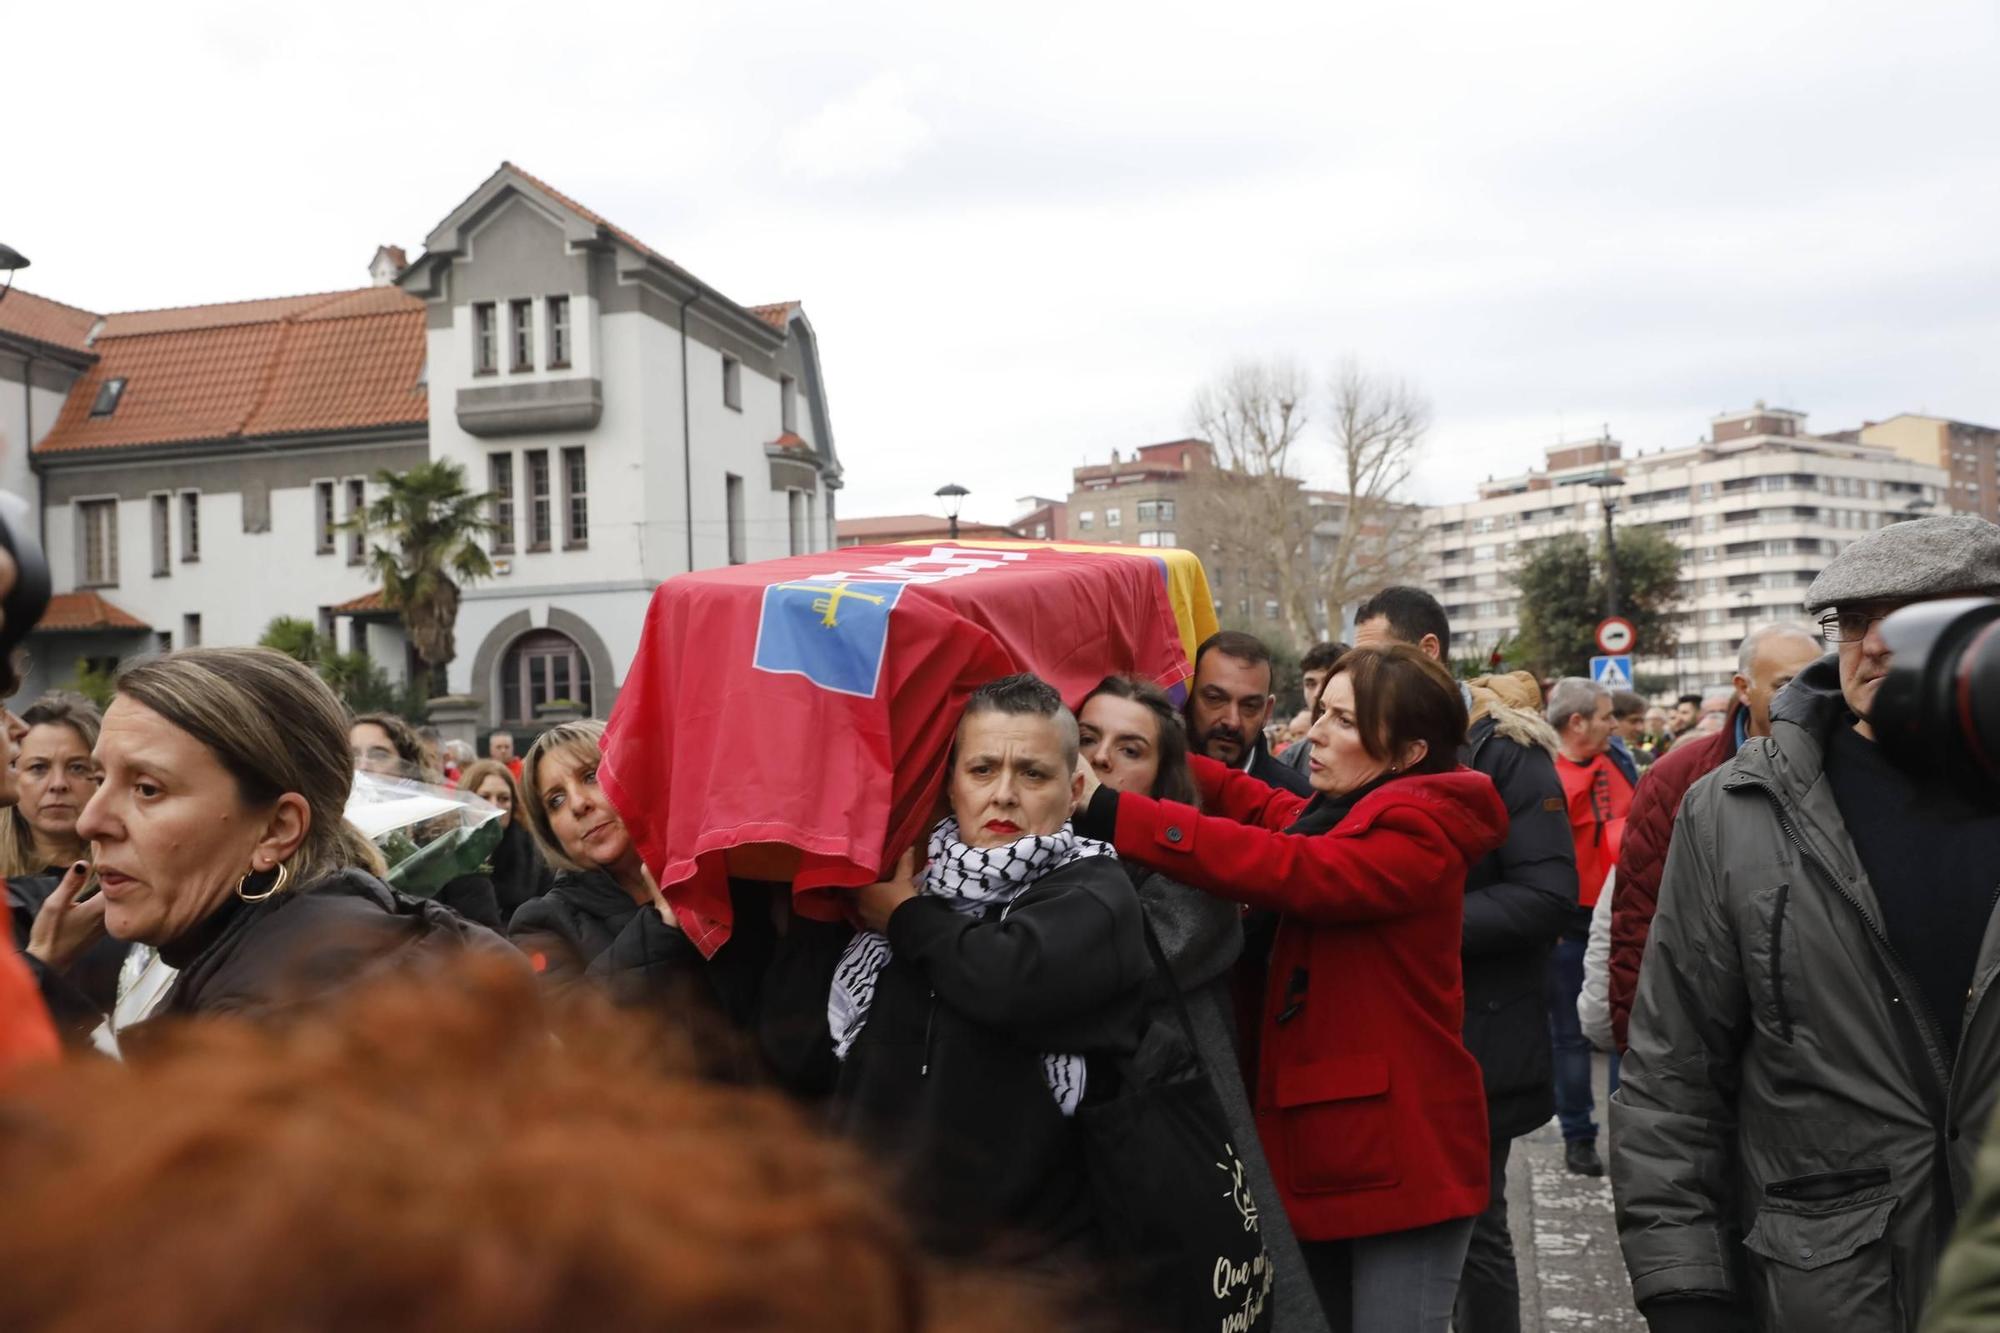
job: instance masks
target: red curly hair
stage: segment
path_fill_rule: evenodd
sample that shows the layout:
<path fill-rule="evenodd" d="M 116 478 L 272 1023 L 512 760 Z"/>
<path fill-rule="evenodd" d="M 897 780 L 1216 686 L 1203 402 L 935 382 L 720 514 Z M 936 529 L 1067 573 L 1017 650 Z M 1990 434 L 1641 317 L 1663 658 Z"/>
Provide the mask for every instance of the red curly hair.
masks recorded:
<path fill-rule="evenodd" d="M 355 1330 L 799 1330 L 985 1333 L 1032 1327 L 1075 1327 L 1042 1291 L 932 1266 L 881 1189 L 881 1169 L 814 1131 L 780 1095 L 690 1078 L 685 1050 L 657 1031 L 591 1000 L 562 1015 L 556 1040 L 532 984 L 518 969 L 475 957 L 438 976 L 382 982 L 281 1030 L 221 1018 L 193 1022 L 159 1036 L 130 1067 L 99 1061 L 18 1073 L 0 1091 L 1 1327 L 24 1330 Z"/>

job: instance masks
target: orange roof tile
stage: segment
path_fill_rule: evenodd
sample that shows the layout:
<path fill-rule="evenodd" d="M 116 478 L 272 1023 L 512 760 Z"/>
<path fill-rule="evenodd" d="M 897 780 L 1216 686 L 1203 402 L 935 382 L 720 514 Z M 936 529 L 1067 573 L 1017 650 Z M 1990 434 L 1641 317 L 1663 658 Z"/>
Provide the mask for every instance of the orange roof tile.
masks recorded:
<path fill-rule="evenodd" d="M 810 452 L 812 447 L 801 437 L 792 431 L 785 431 L 777 438 L 769 442 L 768 447 L 773 447 L 791 450 Z"/>
<path fill-rule="evenodd" d="M 791 315 L 798 306 L 800 302 L 789 301 L 772 304 L 746 307 L 747 312 L 781 332 L 788 330 Z"/>
<path fill-rule="evenodd" d="M 375 612 L 379 612 L 387 610 L 383 600 L 383 594 L 379 588 L 370 592 L 336 605 L 330 608 L 333 614 L 340 615 Z"/>
<path fill-rule="evenodd" d="M 53 595 L 36 628 L 37 632 L 87 631 L 94 630 L 132 630 L 147 631 L 151 626 L 112 604 L 95 591 L 87 590 Z"/>
<path fill-rule="evenodd" d="M 75 385 L 38 453 L 420 424 L 428 419 L 428 395 L 418 378 L 426 354 L 423 303 L 392 286 L 350 291 L 111 315 L 94 346 L 100 360 Z M 114 377 L 128 382 L 113 414 L 90 416 L 100 385 Z"/>
<path fill-rule="evenodd" d="M 15 287 L 0 302 L 0 331 L 80 352 L 89 352 L 88 336 L 99 317 L 95 314 Z"/>

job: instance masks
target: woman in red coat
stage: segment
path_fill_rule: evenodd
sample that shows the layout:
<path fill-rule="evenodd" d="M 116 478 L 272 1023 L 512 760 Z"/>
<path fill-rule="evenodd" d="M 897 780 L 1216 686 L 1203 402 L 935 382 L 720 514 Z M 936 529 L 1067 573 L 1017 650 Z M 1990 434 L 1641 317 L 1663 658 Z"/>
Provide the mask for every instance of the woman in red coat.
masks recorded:
<path fill-rule="evenodd" d="M 1487 1205 L 1489 1167 L 1486 1113 L 1478 1065 L 1463 1047 L 1460 936 L 1466 868 L 1505 840 L 1507 811 L 1488 778 L 1457 763 L 1468 720 L 1460 689 L 1440 665 L 1414 648 L 1350 651 L 1332 667 L 1311 733 L 1310 802 L 1202 757 L 1193 760 L 1205 810 L 1102 787 L 1087 773 L 1077 832 L 1113 841 L 1120 856 L 1160 869 L 1182 882 L 1278 915 L 1259 1030 L 1255 1109 L 1265 1152 L 1330 1317 L 1352 1309 L 1352 1327 L 1375 1333 L 1447 1329 L 1473 1220 Z"/>

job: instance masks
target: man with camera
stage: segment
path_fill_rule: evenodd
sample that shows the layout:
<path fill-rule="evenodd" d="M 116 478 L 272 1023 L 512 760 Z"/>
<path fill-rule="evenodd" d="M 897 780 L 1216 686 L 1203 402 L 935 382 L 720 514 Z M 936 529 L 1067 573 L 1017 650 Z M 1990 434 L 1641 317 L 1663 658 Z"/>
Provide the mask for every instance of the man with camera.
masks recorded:
<path fill-rule="evenodd" d="M 1899 606 L 1956 595 L 2000 595 L 2000 528 L 1971 516 L 1950 516 L 1899 523 L 1851 544 L 1818 575 L 1806 599 L 1835 653 L 1803 670 L 1772 706 L 1772 730 L 1689 791 L 1672 839 L 1612 1112 L 1612 1174 L 1624 1255 L 1640 1306 L 1655 1333 L 1788 1328 L 1915 1329 L 2000 1087 L 2000 1003 L 1985 1003 L 1986 984 L 2000 968 L 2000 939 L 1986 936 L 2000 882 L 2000 818 L 1950 792 L 1921 787 L 1881 755 L 1868 719 L 1891 658 L 1880 622 Z"/>

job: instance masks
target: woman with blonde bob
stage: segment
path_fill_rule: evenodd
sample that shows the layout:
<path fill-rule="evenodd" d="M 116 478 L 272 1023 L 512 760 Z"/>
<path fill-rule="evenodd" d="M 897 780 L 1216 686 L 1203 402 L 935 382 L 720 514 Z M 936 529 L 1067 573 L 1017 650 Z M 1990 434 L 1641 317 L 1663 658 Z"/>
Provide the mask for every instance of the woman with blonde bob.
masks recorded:
<path fill-rule="evenodd" d="M 767 887 L 733 882 L 737 929 L 712 957 L 706 958 L 687 936 L 644 864 L 623 819 L 597 784 L 605 724 L 595 720 L 559 724 L 540 735 L 523 758 L 521 814 L 557 872 L 550 890 L 516 910 L 507 933 L 536 969 L 559 992 L 583 982 L 603 989 L 617 1003 L 663 1010 L 677 1019 L 717 1073 L 748 1072 L 748 1046 L 731 1035 L 751 1026 L 776 939 Z M 718 1009 L 727 1025 L 712 1021 Z"/>
<path fill-rule="evenodd" d="M 155 1016 L 227 1011 L 274 1016 L 447 946 L 503 946 L 497 937 L 435 904 L 406 899 L 382 884 L 377 850 L 343 816 L 353 777 L 346 716 L 340 702 L 313 671 L 281 653 L 261 648 L 186 649 L 140 663 L 121 674 L 95 750 L 103 781 L 78 818 L 77 832 L 92 844 L 99 894 L 83 895 L 93 866 L 76 861 L 40 909 L 26 951 L 55 1010 L 81 1017 L 59 974 L 68 962 L 102 936 L 155 946 L 178 974 Z"/>

